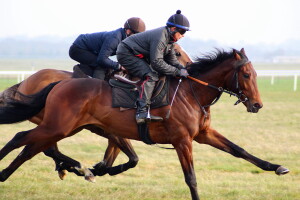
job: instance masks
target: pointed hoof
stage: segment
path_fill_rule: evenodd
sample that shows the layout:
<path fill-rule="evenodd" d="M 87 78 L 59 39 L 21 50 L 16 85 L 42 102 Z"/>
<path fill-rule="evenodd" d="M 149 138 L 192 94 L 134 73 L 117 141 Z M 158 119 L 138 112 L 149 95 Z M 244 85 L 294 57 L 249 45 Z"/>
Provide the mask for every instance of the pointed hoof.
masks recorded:
<path fill-rule="evenodd" d="M 3 172 L 0 172 L 0 182 L 4 182 L 7 178 L 5 177 Z"/>
<path fill-rule="evenodd" d="M 277 175 L 284 175 L 288 173 L 289 173 L 289 169 L 286 168 L 282 166 L 280 166 L 280 168 L 279 166 L 275 172 Z"/>
<path fill-rule="evenodd" d="M 84 171 L 84 176 L 85 180 L 89 181 L 90 182 L 95 183 L 96 181 L 96 179 L 93 173 L 87 168 L 85 168 Z"/>
<path fill-rule="evenodd" d="M 68 172 L 67 170 L 59 170 L 58 173 L 59 178 L 62 180 L 64 180 Z"/>
<path fill-rule="evenodd" d="M 83 175 L 84 175 L 85 180 L 89 181 L 90 182 L 95 183 L 96 181 L 94 174 L 91 172 L 91 170 L 85 167 L 81 168 L 75 167 L 76 170 Z"/>
<path fill-rule="evenodd" d="M 85 180 L 86 180 L 90 182 L 95 183 L 96 181 L 96 179 L 94 175 L 87 175 L 85 176 Z"/>
<path fill-rule="evenodd" d="M 58 177 L 61 179 L 59 180 L 64 180 L 66 178 L 68 171 L 64 169 L 65 170 L 58 170 Z"/>

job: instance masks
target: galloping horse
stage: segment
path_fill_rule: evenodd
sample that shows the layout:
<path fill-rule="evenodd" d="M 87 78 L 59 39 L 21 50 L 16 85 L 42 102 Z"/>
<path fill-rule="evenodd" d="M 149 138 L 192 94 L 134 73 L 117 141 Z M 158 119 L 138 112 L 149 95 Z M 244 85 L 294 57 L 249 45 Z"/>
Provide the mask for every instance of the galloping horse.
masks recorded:
<path fill-rule="evenodd" d="M 177 90 L 177 92 L 169 118 L 161 122 L 153 122 L 149 124 L 150 139 L 155 143 L 172 144 L 177 152 L 187 184 L 193 200 L 199 199 L 193 161 L 192 144 L 193 140 L 201 144 L 207 144 L 248 161 L 266 171 L 275 171 L 279 176 L 290 172 L 287 168 L 260 159 L 250 154 L 224 137 L 210 126 L 210 105 L 218 100 L 223 91 L 239 98 L 237 102 L 242 102 L 249 112 L 257 113 L 263 107 L 256 81 L 256 73 L 251 63 L 248 59 L 243 49 L 239 51 L 233 49 L 229 52 L 218 51 L 217 53 L 198 60 L 187 67 L 190 77 L 183 80 L 178 90 L 178 79 L 171 79 L 170 86 L 170 99 Z M 47 87 L 27 102 L 23 101 L 17 101 L 7 102 L 8 108 L 7 117 L 13 122 L 21 121 L 20 117 L 14 121 L 15 115 L 9 114 L 21 111 L 24 116 L 24 120 L 33 115 L 32 108 L 39 112 L 45 105 L 44 120 L 34 129 L 19 133 L 0 150 L 0 160 L 13 150 L 25 145 L 24 149 L 8 167 L 1 171 L 0 180 L 4 181 L 19 167 L 25 162 L 62 139 L 77 133 L 79 129 L 87 125 L 94 125 L 102 129 L 107 136 L 112 135 L 129 139 L 140 140 L 135 119 L 135 110 L 129 110 L 121 112 L 116 108 L 112 108 L 111 87 L 104 81 L 93 79 L 74 79 L 65 80 Z M 171 106 L 167 106 L 151 110 L 153 114 L 159 116 L 165 116 Z M 48 93 L 46 101 L 39 97 Z M 26 109 L 22 109 L 27 107 L 30 112 L 26 117 Z M 192 79 L 200 83 L 193 82 Z"/>
<path fill-rule="evenodd" d="M 18 98 L 18 92 L 23 94 L 28 95 L 36 93 L 51 83 L 72 78 L 73 74 L 72 72 L 60 70 L 50 69 L 43 69 L 30 76 L 26 79 L 20 83 L 13 86 L 0 93 L 0 107 L 5 105 L 7 100 L 13 98 Z M 121 172 L 126 169 L 121 165 L 118 167 L 123 169 L 121 170 L 116 170 L 119 168 L 114 168 L 114 170 L 111 168 L 114 162 L 120 151 L 120 147 L 125 154 L 129 157 L 130 166 L 134 166 L 138 163 L 138 158 L 133 149 L 131 144 L 129 140 L 121 138 L 115 136 L 111 136 L 108 141 L 108 146 L 105 153 L 103 160 L 95 165 L 93 171 L 94 175 L 103 175 L 107 173 L 112 175 Z M 57 144 L 44 151 L 45 155 L 53 158 L 56 164 L 56 169 L 58 172 L 60 178 L 64 179 L 66 175 L 66 170 L 70 172 L 74 172 L 78 175 L 83 175 L 82 172 L 85 173 L 86 179 L 92 181 L 92 176 L 87 169 L 81 169 L 81 164 L 77 161 L 61 153 L 58 148 Z M 191 62 L 190 58 L 184 50 L 175 42 L 174 48 L 177 58 L 180 63 L 185 66 L 186 64 Z M 36 124 L 40 124 L 43 119 L 44 112 L 42 111 L 29 119 L 28 120 Z M 94 126 L 89 126 L 85 128 L 101 136 L 103 131 L 98 128 Z"/>

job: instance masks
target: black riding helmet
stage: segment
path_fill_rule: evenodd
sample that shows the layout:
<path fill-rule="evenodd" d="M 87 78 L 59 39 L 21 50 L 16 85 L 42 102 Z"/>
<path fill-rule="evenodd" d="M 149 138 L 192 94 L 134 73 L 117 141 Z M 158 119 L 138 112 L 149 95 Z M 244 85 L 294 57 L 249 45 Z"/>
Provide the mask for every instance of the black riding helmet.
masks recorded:
<path fill-rule="evenodd" d="M 188 20 L 185 16 L 181 14 L 181 10 L 177 10 L 176 13 L 177 14 L 172 15 L 168 20 L 166 24 L 169 27 L 174 27 L 185 30 L 185 31 L 189 31 L 190 25 Z"/>
<path fill-rule="evenodd" d="M 146 28 L 145 29 L 145 24 L 143 20 L 137 17 L 134 17 L 130 18 L 125 22 L 124 27 L 126 29 L 130 29 L 133 33 L 137 33 L 144 32 Z"/>

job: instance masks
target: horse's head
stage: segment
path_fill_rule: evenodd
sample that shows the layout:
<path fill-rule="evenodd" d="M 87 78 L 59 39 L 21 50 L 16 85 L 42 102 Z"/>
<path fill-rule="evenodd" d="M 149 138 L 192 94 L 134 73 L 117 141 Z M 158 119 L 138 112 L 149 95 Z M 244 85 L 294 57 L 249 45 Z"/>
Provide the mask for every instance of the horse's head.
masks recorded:
<path fill-rule="evenodd" d="M 183 48 L 176 43 L 174 43 L 174 50 L 177 58 L 180 63 L 184 66 L 188 65 L 188 64 L 192 63 L 192 61 L 188 54 L 183 50 Z"/>
<path fill-rule="evenodd" d="M 257 85 L 257 79 L 256 81 L 257 76 L 256 72 L 253 67 L 251 62 L 248 59 L 243 48 L 240 51 L 234 50 L 233 51 L 235 62 L 235 71 L 233 74 L 233 78 L 230 82 L 231 86 L 227 88 L 236 93 L 239 100 L 235 103 L 237 104 L 241 102 L 247 107 L 247 112 L 257 113 L 259 110 L 263 105 L 261 100 L 259 91 Z"/>

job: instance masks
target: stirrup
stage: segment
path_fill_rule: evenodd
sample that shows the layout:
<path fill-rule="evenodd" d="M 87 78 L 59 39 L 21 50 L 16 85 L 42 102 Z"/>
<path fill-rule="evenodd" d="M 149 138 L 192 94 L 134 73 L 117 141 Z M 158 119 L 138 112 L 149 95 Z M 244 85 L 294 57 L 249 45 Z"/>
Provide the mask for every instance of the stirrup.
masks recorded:
<path fill-rule="evenodd" d="M 156 122 L 163 121 L 163 118 L 158 116 L 150 115 L 148 117 L 148 113 L 138 113 L 140 114 L 136 114 L 136 120 L 137 124 L 139 124 L 151 122 Z"/>

